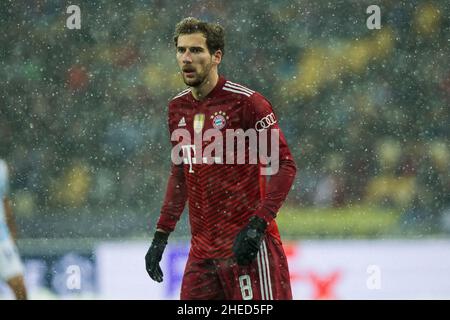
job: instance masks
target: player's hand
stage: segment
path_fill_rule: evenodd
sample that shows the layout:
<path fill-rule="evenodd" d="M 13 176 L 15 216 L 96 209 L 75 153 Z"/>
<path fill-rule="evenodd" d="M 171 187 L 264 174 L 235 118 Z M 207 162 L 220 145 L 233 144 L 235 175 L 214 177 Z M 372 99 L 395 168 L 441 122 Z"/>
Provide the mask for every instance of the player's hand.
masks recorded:
<path fill-rule="evenodd" d="M 233 251 L 238 264 L 242 266 L 249 265 L 256 257 L 260 247 L 261 242 L 264 236 L 267 226 L 267 222 L 263 219 L 257 216 L 253 216 L 250 220 L 249 224 L 240 231 L 237 236 L 234 242 L 233 247 Z"/>
<path fill-rule="evenodd" d="M 151 245 L 145 257 L 146 267 L 147 272 L 154 281 L 161 282 L 163 281 L 163 274 L 159 264 L 162 258 L 162 255 L 165 249 L 169 235 L 169 233 L 162 232 L 160 231 L 156 231 Z"/>

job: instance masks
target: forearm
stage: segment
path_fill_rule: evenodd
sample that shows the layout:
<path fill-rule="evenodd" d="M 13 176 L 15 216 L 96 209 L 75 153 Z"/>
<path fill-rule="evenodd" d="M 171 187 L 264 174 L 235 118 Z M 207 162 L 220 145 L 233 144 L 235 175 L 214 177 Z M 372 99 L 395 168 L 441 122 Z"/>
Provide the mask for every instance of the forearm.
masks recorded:
<path fill-rule="evenodd" d="M 281 160 L 278 173 L 270 177 L 270 179 L 267 185 L 265 194 L 261 204 L 256 211 L 256 215 L 262 218 L 268 222 L 272 221 L 285 200 L 291 188 L 294 181 L 297 169 L 294 161 L 290 159 L 285 160 Z"/>
<path fill-rule="evenodd" d="M 13 216 L 12 208 L 10 202 L 9 198 L 6 198 L 6 196 L 3 200 L 3 204 L 5 209 L 6 221 L 8 227 L 11 235 L 14 241 L 16 241 L 17 237 L 17 232 L 15 220 Z"/>
<path fill-rule="evenodd" d="M 157 225 L 157 230 L 163 231 L 168 233 L 173 231 L 184 209 L 187 198 L 186 184 L 184 177 L 183 169 L 182 165 L 178 166 L 172 165 L 171 172 L 168 182 L 165 196 L 159 219 Z"/>

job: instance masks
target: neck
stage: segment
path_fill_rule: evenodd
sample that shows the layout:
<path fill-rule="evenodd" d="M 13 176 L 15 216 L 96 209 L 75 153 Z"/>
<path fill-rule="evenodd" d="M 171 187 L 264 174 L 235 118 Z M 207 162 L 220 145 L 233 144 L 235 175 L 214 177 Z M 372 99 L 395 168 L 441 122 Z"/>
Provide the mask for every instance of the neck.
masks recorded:
<path fill-rule="evenodd" d="M 211 72 L 209 76 L 207 77 L 203 83 L 198 86 L 192 88 L 191 92 L 192 92 L 193 97 L 197 100 L 201 100 L 207 96 L 214 88 L 216 85 L 218 81 L 219 77 L 217 72 Z"/>

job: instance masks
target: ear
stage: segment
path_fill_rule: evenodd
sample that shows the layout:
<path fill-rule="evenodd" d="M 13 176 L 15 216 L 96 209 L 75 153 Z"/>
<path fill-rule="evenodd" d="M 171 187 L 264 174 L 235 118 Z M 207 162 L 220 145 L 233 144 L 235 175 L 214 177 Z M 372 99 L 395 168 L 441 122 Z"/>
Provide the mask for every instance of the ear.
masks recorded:
<path fill-rule="evenodd" d="M 221 50 L 215 50 L 217 51 L 213 54 L 212 58 L 213 62 L 217 64 L 218 66 L 220 63 L 222 58 L 222 54 L 223 55 Z"/>

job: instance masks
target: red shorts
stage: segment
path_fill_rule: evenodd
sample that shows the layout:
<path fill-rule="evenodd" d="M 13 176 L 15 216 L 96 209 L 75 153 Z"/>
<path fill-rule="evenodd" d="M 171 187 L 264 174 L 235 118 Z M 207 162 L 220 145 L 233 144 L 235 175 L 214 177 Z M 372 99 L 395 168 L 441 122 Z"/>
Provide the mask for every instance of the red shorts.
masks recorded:
<path fill-rule="evenodd" d="M 292 296 L 288 264 L 281 242 L 267 234 L 261 245 L 261 247 L 256 259 L 248 266 L 238 266 L 235 259 L 200 259 L 189 254 L 183 278 L 180 298 L 183 300 L 291 300 Z"/>

